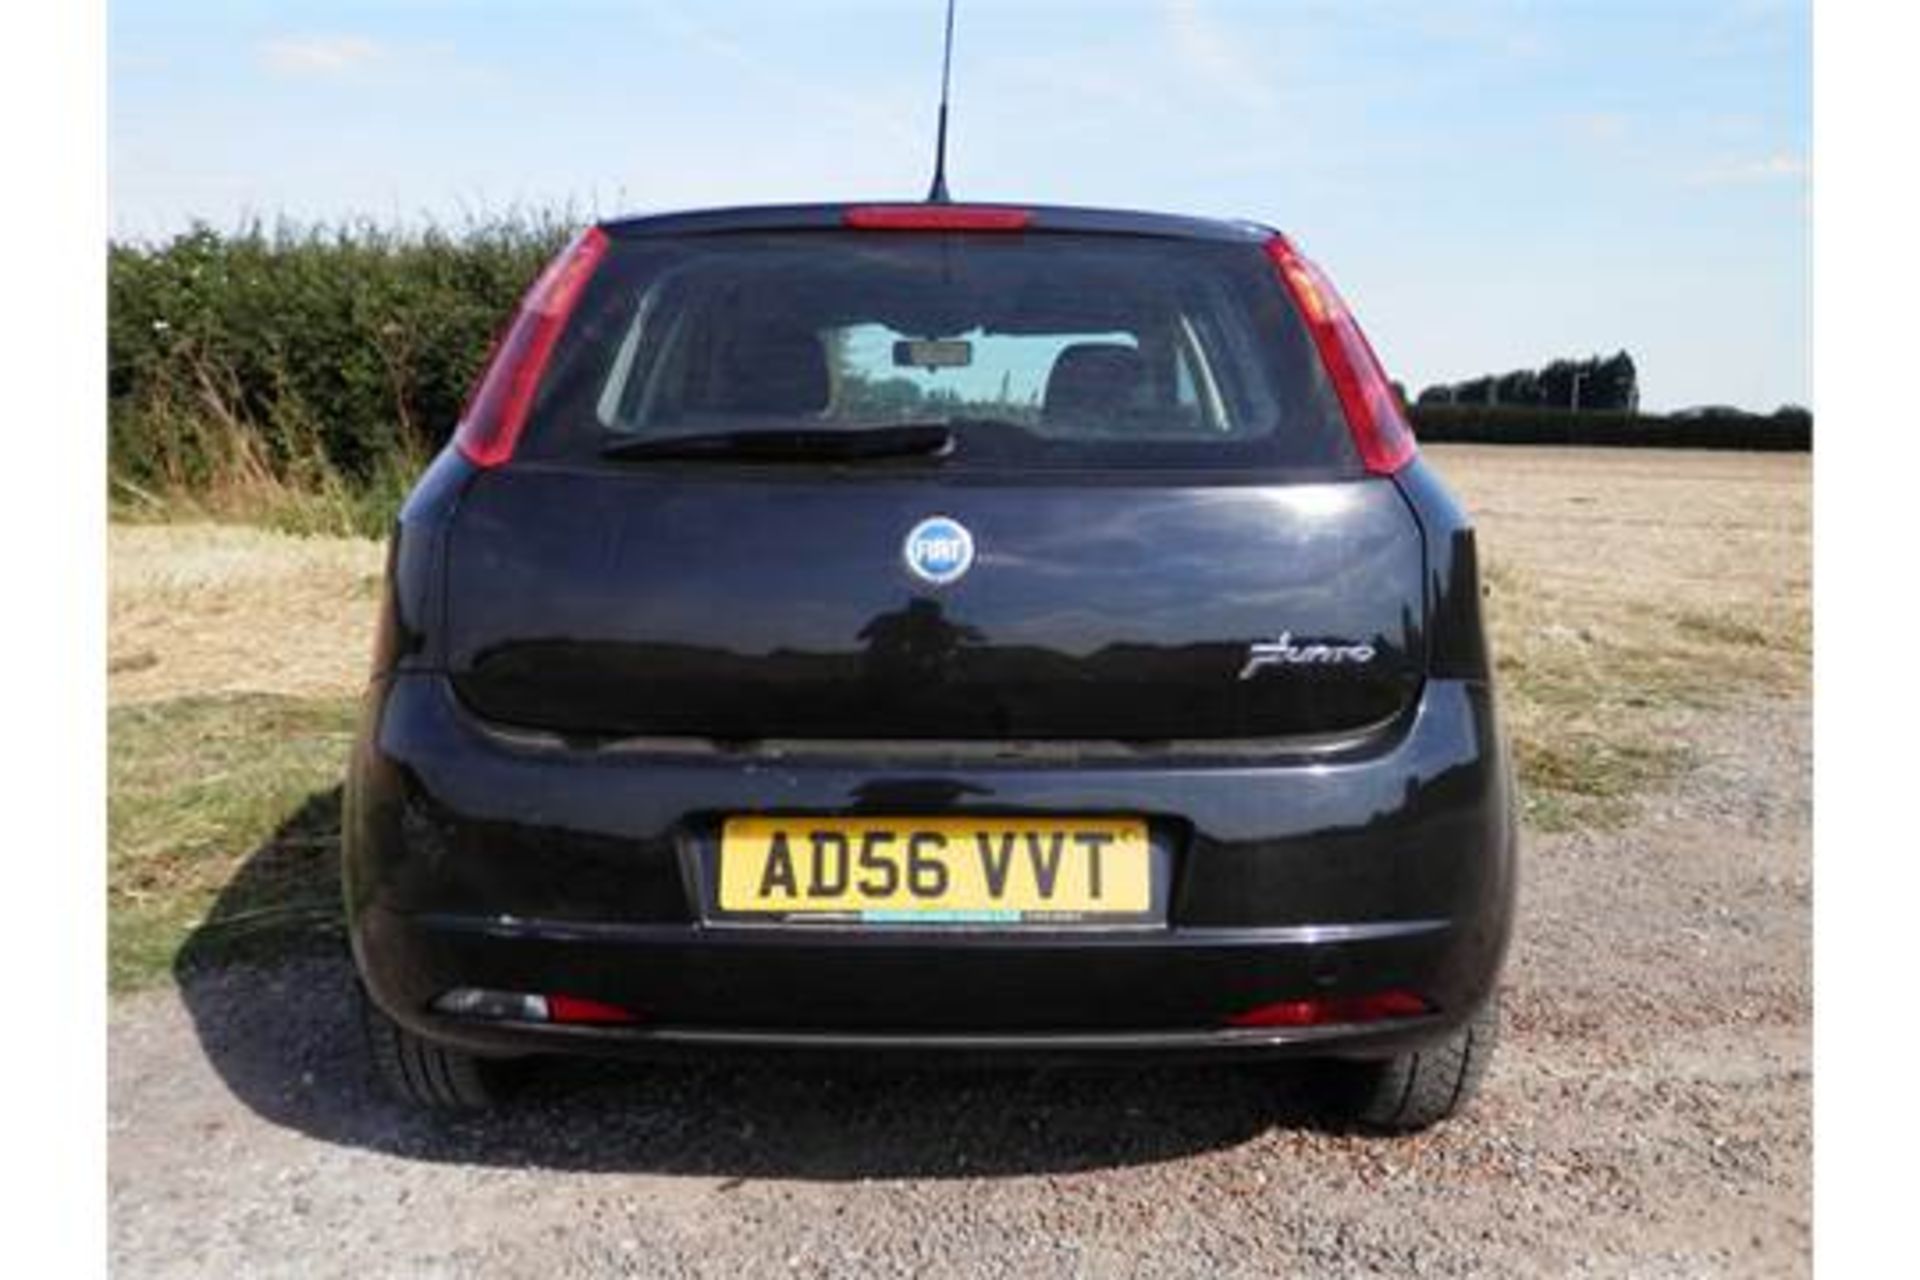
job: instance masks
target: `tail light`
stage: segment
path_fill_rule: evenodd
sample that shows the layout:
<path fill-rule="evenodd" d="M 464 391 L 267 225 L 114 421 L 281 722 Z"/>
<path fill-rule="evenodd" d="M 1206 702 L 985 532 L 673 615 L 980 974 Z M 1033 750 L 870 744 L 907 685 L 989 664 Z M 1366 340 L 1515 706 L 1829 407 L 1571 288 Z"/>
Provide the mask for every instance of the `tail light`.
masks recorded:
<path fill-rule="evenodd" d="M 929 203 L 912 205 L 874 205 L 849 207 L 844 211 L 843 222 L 849 228 L 862 230 L 949 231 L 1019 231 L 1027 227 L 1033 219 L 1032 210 L 997 206 L 978 206 Z"/>
<path fill-rule="evenodd" d="M 1365 469 L 1376 474 L 1391 474 L 1403 468 L 1416 454 L 1415 438 L 1386 375 L 1365 336 L 1330 281 L 1316 265 L 1298 253 L 1284 236 L 1274 235 L 1265 248 L 1307 324 L 1321 361 L 1331 379 Z"/>
<path fill-rule="evenodd" d="M 1241 1027 L 1301 1027 L 1372 1022 L 1395 1018 L 1420 1016 L 1431 1011 L 1429 1003 L 1417 994 L 1399 989 L 1367 995 L 1312 998 L 1263 1004 L 1227 1019 L 1229 1025 Z"/>
<path fill-rule="evenodd" d="M 597 226 L 582 233 L 551 261 L 527 292 L 477 384 L 455 433 L 455 444 L 471 462 L 483 467 L 497 466 L 511 458 L 529 414 L 538 385 L 572 310 L 607 249 L 607 237 Z"/>

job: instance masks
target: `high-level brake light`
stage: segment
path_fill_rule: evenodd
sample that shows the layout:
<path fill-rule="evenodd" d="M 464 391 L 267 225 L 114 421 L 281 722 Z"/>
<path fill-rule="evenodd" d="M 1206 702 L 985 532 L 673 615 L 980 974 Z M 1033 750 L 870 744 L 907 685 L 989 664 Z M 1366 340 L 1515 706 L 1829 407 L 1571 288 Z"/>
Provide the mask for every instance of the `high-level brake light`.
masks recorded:
<path fill-rule="evenodd" d="M 917 204 L 913 205 L 872 205 L 847 207 L 843 215 L 843 223 L 852 229 L 918 231 L 934 230 L 957 231 L 1019 231 L 1031 224 L 1034 215 L 1030 209 L 1004 207 L 943 204 Z"/>

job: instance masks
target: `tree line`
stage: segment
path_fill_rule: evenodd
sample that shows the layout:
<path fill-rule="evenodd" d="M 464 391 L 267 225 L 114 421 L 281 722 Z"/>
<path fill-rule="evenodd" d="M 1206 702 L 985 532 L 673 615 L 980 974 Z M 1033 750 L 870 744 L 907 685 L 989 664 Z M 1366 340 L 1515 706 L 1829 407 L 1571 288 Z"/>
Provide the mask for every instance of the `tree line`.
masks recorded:
<path fill-rule="evenodd" d="M 1417 405 L 1496 405 L 1590 411 L 1638 412 L 1640 397 L 1636 366 L 1630 354 L 1623 350 L 1606 357 L 1596 355 L 1581 359 L 1557 359 L 1538 369 L 1523 369 L 1495 375 L 1486 375 L 1456 383 L 1427 386 L 1418 394 Z"/>

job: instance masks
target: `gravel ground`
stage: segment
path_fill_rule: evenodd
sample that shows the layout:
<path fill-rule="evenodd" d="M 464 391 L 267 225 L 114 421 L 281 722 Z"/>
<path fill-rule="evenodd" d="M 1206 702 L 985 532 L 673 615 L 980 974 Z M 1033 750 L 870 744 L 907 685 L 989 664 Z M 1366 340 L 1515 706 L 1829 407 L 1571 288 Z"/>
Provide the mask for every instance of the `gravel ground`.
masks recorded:
<path fill-rule="evenodd" d="M 1648 801 L 1627 828 L 1530 840 L 1509 986 L 1507 1038 L 1480 1103 L 1465 1118 L 1415 1139 L 1367 1139 L 1321 1126 L 1292 1080 L 1240 1069 L 892 1073 L 761 1064 L 668 1069 L 566 1063 L 540 1072 L 522 1104 L 496 1118 L 445 1124 L 412 1116 L 378 1098 L 358 1052 L 342 961 L 324 958 L 222 973 L 116 1002 L 110 1018 L 110 1258 L 116 1274 L 466 1275 L 483 1273 L 1271 1276 L 1277 1273 L 1800 1275 L 1810 1268 L 1810 750 L 1807 706 L 1781 701 L 1697 715 L 1687 729 L 1700 766 Z"/>

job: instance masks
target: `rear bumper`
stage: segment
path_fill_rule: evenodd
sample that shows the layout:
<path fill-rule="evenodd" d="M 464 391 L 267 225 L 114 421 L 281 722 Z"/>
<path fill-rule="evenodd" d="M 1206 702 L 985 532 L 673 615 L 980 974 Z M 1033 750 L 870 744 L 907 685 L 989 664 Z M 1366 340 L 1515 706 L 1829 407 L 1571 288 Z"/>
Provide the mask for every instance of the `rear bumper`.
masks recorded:
<path fill-rule="evenodd" d="M 483 1052 L 664 1053 L 722 1048 L 932 1052 L 998 1056 L 1384 1054 L 1446 1033 L 1490 996 L 1508 940 L 1513 894 L 1513 835 L 1506 770 L 1487 689 L 1472 682 L 1433 681 L 1407 723 L 1363 752 L 1320 761 L 982 763 L 903 754 L 769 756 L 653 747 L 589 749 L 496 733 L 469 717 L 439 677 L 408 674 L 373 688 L 348 787 L 344 876 L 355 957 L 373 1000 L 416 1033 Z M 1173 885 L 1165 928 L 1033 932 L 721 925 L 704 918 L 711 832 L 721 815 L 739 812 L 1142 814 L 1173 853 Z M 645 1020 L 632 1027 L 570 1027 L 454 1019 L 431 1011 L 435 997 L 457 986 L 582 996 L 636 1010 Z M 1286 1029 L 1229 1027 L 1227 1019 L 1260 1003 L 1411 988 L 1432 1003 L 1434 1014 L 1390 1023 Z"/>

